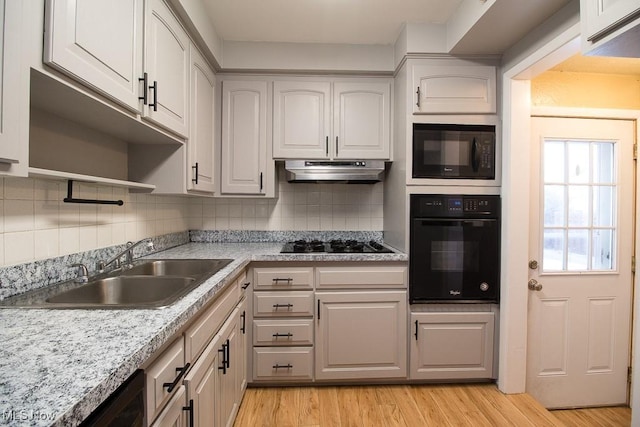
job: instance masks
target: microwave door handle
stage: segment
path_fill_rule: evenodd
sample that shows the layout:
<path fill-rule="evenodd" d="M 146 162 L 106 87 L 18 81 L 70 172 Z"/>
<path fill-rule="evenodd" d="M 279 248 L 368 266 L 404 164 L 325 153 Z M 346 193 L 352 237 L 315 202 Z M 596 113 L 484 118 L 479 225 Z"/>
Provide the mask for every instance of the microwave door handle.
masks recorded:
<path fill-rule="evenodd" d="M 478 143 L 475 137 L 474 137 L 472 142 L 471 153 L 471 162 L 472 168 L 474 172 L 478 172 L 478 165 L 479 161 L 478 156 Z"/>

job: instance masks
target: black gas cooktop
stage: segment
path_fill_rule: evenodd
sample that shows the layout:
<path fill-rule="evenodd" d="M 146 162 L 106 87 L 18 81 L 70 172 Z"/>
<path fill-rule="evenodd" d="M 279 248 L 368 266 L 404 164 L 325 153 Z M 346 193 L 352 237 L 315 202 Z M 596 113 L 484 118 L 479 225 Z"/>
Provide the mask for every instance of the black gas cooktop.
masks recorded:
<path fill-rule="evenodd" d="M 365 242 L 356 240 L 331 240 L 326 242 L 317 240 L 296 240 L 296 241 L 285 243 L 280 253 L 393 253 L 393 251 L 374 241 Z"/>

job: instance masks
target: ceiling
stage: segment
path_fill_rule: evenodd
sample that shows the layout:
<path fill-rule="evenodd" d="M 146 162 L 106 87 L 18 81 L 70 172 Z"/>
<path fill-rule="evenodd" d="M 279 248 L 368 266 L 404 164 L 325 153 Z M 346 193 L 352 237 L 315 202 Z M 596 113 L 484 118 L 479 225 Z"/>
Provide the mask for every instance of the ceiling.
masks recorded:
<path fill-rule="evenodd" d="M 220 37 L 225 40 L 234 41 L 363 44 L 393 44 L 398 36 L 405 22 L 444 24 L 453 14 L 463 0 L 204 0 L 205 6 Z"/>

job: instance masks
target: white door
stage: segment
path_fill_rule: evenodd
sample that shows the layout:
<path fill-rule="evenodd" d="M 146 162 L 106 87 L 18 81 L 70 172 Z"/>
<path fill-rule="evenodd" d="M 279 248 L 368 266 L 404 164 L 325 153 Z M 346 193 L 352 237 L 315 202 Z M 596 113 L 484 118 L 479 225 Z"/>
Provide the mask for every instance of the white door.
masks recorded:
<path fill-rule="evenodd" d="M 154 122 L 184 137 L 188 137 L 189 81 L 190 62 L 189 58 L 190 48 L 190 41 L 186 32 L 171 10 L 163 0 L 150 0 L 145 3 L 146 12 L 145 21 L 145 47 L 144 68 L 148 75 L 148 102 L 144 109 L 145 116 Z"/>
<path fill-rule="evenodd" d="M 265 193 L 265 187 L 267 131 L 267 81 L 223 81 L 222 86 L 222 133 L 221 194 L 252 194 L 259 195 Z"/>
<path fill-rule="evenodd" d="M 76 78 L 133 111 L 139 111 L 141 103 L 139 99 L 142 84 L 138 81 L 142 76 L 143 16 L 143 0 L 115 0 L 109 1 L 73 0 L 47 1 L 47 29 L 45 33 L 44 56 L 44 63 Z"/>
<path fill-rule="evenodd" d="M 546 118 L 532 118 L 532 159 L 530 241 L 527 376 L 526 390 L 548 408 L 577 407 L 623 404 L 627 403 L 627 368 L 629 363 L 632 275 L 631 271 L 633 228 L 633 162 L 634 122 L 621 120 Z"/>
<path fill-rule="evenodd" d="M 334 144 L 332 157 L 345 159 L 389 159 L 390 91 L 390 83 L 336 82 L 334 86 Z"/>
<path fill-rule="evenodd" d="M 329 158 L 332 154 L 332 150 L 330 113 L 331 109 L 330 100 L 331 88 L 329 82 L 288 81 L 274 81 L 273 157 L 279 159 L 318 159 Z"/>

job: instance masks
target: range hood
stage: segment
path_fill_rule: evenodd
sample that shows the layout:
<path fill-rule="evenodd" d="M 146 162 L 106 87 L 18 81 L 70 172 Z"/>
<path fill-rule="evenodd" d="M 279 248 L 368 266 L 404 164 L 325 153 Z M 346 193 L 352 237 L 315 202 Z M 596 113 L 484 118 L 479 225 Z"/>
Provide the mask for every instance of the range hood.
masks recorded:
<path fill-rule="evenodd" d="M 336 182 L 359 183 L 373 183 L 381 181 L 385 166 L 384 161 L 380 160 L 340 161 L 308 160 L 293 160 L 284 162 L 288 182 Z"/>

